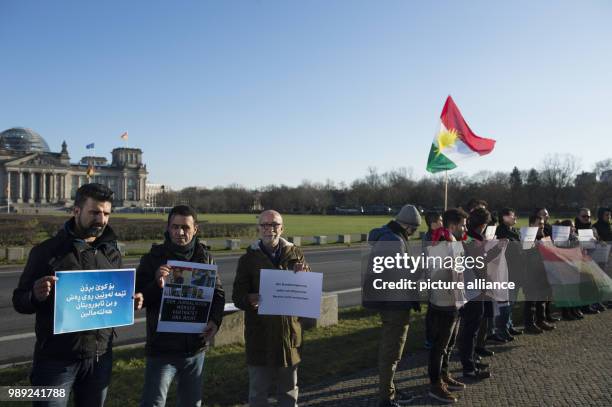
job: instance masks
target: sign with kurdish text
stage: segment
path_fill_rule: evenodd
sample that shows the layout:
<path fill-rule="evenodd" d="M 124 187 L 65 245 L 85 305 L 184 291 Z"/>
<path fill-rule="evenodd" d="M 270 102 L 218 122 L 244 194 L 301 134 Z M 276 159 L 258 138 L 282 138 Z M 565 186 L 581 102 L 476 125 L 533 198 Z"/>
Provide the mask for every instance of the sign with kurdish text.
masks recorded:
<path fill-rule="evenodd" d="M 55 275 L 58 279 L 55 284 L 54 325 L 54 334 L 82 331 L 130 325 L 134 324 L 134 301 L 133 297 L 135 290 L 135 269 L 112 269 L 110 270 L 90 270 L 58 271 Z"/>

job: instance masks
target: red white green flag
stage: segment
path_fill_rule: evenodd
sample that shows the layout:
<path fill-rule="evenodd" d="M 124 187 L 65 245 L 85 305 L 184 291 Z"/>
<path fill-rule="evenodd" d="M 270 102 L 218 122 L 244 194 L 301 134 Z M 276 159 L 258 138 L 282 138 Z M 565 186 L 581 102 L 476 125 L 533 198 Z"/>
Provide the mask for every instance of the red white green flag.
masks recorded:
<path fill-rule="evenodd" d="M 467 159 L 488 154 L 493 150 L 496 141 L 492 139 L 484 138 L 477 136 L 468 126 L 450 95 L 448 96 L 440 117 L 441 121 L 441 125 L 439 133 L 435 136 L 430 150 L 426 170 L 432 173 L 456 168 L 458 163 Z"/>

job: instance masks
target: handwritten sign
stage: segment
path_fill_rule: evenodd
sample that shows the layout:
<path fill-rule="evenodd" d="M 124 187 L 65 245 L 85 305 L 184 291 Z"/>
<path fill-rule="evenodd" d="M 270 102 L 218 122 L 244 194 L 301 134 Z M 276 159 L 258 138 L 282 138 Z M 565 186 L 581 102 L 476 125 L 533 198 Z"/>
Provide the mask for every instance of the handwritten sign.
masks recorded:
<path fill-rule="evenodd" d="M 55 285 L 54 324 L 54 334 L 106 328 L 128 325 L 132 325 L 134 321 L 134 302 L 133 298 L 135 287 L 135 269 L 115 269 L 111 270 L 91 270 L 59 271 L 55 274 L 58 279 Z"/>

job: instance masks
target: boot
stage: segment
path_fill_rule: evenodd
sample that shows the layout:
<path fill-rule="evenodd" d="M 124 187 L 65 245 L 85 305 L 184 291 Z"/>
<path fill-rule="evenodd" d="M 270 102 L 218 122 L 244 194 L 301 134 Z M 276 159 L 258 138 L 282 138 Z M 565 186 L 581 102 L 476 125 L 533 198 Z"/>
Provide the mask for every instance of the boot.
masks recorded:
<path fill-rule="evenodd" d="M 445 383 L 442 380 L 430 385 L 429 396 L 434 399 L 444 403 L 454 403 L 458 400 L 456 396 L 449 392 Z"/>

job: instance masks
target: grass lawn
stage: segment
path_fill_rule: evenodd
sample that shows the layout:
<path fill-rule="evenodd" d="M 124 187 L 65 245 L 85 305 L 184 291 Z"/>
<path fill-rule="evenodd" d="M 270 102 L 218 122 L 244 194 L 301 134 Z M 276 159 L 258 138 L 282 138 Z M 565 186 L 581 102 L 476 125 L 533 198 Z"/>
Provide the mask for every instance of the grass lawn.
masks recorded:
<path fill-rule="evenodd" d="M 391 218 L 384 216 L 348 216 L 326 215 L 283 215 L 286 236 L 299 236 L 332 235 L 358 233 L 366 233 L 373 228 L 387 223 Z M 257 215 L 253 214 L 198 214 L 199 221 L 206 221 L 212 223 L 257 223 Z M 112 217 L 125 217 L 133 219 L 152 218 L 166 219 L 167 215 L 157 214 L 113 214 L 111 218 L 112 225 Z"/>
<path fill-rule="evenodd" d="M 303 349 L 303 360 L 299 369 L 299 386 L 309 386 L 376 366 L 380 321 L 377 313 L 357 307 L 340 310 L 339 325 L 305 331 L 305 343 Z M 206 356 L 205 366 L 204 401 L 207 406 L 229 406 L 246 402 L 248 390 L 248 377 L 245 362 L 244 346 L 240 345 L 229 345 L 209 350 Z M 144 349 L 115 350 L 112 381 L 105 406 L 114 407 L 137 406 L 142 389 L 144 377 Z M 0 386 L 13 385 L 28 385 L 29 366 L 4 369 L 0 371 Z M 419 314 L 415 314 L 410 329 L 407 351 L 411 353 L 422 346 L 425 309 Z M 175 405 L 175 390 L 173 385 L 169 392 L 168 405 Z M 24 404 L 15 402 L 16 407 Z"/>

